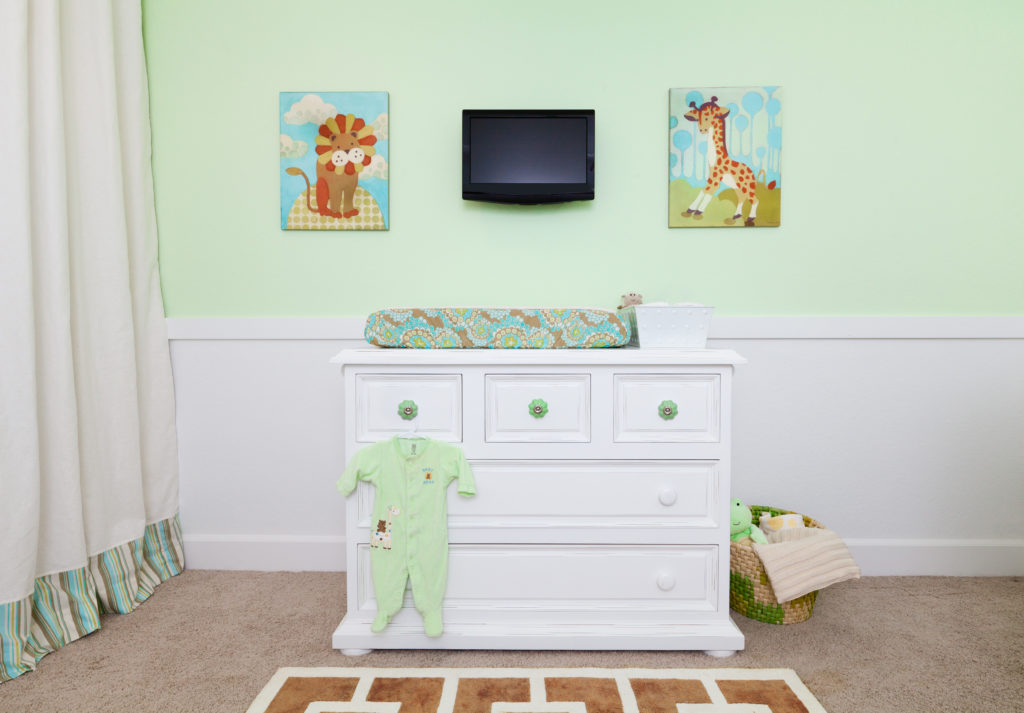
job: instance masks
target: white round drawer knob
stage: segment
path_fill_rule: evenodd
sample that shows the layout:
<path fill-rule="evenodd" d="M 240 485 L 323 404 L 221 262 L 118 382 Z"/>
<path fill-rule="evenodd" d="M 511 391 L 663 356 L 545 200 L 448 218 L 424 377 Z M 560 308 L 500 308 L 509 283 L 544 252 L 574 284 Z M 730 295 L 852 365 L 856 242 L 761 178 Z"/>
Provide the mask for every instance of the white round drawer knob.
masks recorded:
<path fill-rule="evenodd" d="M 675 577 L 667 573 L 661 573 L 657 579 L 657 586 L 663 591 L 671 591 L 675 586 L 676 582 Z"/>
<path fill-rule="evenodd" d="M 671 488 L 664 488 L 659 493 L 658 497 L 659 501 L 662 505 L 669 506 L 673 505 L 677 499 L 677 493 Z"/>

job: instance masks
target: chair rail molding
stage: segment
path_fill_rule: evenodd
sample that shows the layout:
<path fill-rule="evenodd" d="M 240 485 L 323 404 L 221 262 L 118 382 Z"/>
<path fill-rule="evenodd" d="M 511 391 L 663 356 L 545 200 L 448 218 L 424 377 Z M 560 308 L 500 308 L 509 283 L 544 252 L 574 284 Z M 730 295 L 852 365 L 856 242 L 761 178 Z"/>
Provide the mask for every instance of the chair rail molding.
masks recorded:
<path fill-rule="evenodd" d="M 980 315 L 976 316 L 731 316 L 713 317 L 708 339 L 1019 339 L 1024 339 L 1024 315 Z M 271 339 L 330 339 L 363 340 L 365 317 L 172 317 L 166 319 L 169 340 L 236 339 L 250 340 Z"/>

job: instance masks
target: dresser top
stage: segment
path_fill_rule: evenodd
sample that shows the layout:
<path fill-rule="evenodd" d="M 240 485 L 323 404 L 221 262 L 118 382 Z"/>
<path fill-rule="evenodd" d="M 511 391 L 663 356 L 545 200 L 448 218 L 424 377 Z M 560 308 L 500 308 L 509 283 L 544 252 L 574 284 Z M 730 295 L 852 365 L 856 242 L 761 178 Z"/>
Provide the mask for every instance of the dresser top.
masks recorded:
<path fill-rule="evenodd" d="M 346 365 L 490 365 L 495 364 L 518 365 L 645 365 L 668 366 L 736 365 L 746 363 L 746 359 L 732 350 L 658 349 L 628 347 L 588 349 L 418 349 L 367 347 L 342 350 L 331 359 L 331 363 Z"/>

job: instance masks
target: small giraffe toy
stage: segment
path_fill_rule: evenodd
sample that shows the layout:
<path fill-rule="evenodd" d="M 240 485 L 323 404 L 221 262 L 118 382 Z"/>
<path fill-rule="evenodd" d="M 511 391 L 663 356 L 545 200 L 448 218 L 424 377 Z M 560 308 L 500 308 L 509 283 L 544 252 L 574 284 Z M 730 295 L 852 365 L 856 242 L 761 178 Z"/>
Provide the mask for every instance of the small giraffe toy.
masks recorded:
<path fill-rule="evenodd" d="M 730 113 L 729 109 L 717 105 L 717 97 L 712 95 L 711 100 L 698 107 L 695 102 L 690 102 L 691 110 L 684 115 L 685 119 L 696 123 L 701 134 L 711 133 L 708 143 L 707 157 L 708 165 L 708 177 L 705 187 L 698 194 L 684 215 L 696 217 L 702 215 L 708 203 L 721 184 L 734 188 L 739 197 L 732 221 L 742 218 L 742 209 L 744 202 L 751 201 L 750 211 L 744 226 L 755 226 L 756 211 L 759 201 L 755 193 L 755 177 L 751 168 L 742 162 L 729 158 L 725 140 L 725 118 Z"/>

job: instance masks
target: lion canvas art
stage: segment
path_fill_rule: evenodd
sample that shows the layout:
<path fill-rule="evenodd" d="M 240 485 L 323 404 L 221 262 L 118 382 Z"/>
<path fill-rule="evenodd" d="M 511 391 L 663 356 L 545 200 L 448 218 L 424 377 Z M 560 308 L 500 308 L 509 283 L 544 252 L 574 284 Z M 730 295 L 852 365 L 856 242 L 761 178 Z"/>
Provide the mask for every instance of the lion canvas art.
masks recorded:
<path fill-rule="evenodd" d="M 317 93 L 281 92 L 280 98 L 281 226 L 284 230 L 388 230 L 388 92 L 321 92 Z"/>

